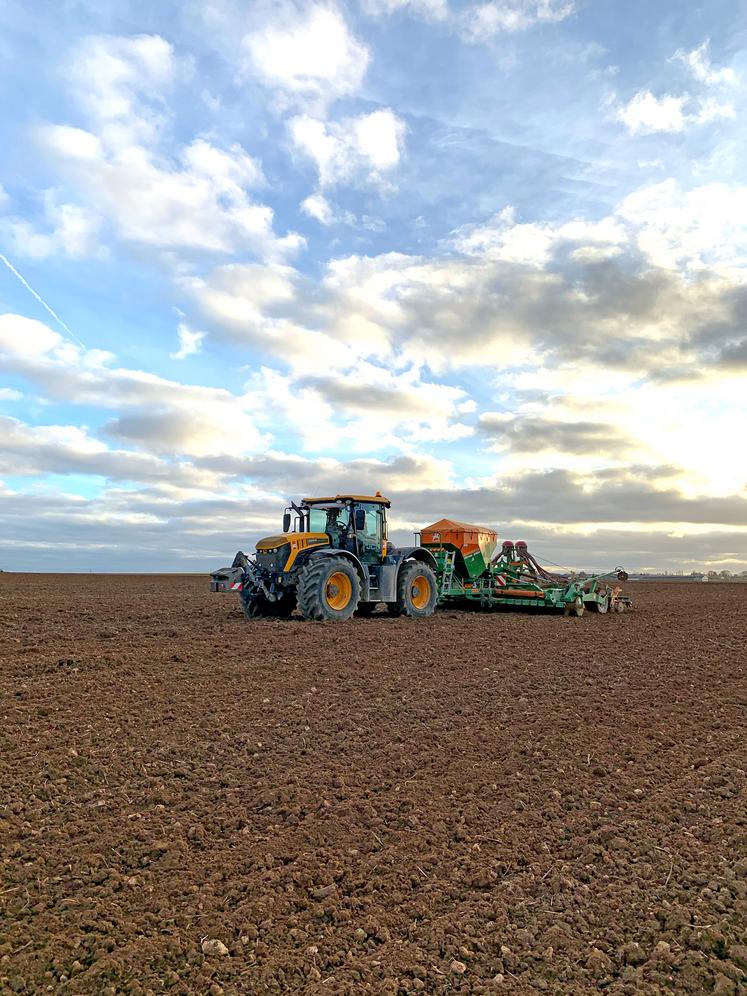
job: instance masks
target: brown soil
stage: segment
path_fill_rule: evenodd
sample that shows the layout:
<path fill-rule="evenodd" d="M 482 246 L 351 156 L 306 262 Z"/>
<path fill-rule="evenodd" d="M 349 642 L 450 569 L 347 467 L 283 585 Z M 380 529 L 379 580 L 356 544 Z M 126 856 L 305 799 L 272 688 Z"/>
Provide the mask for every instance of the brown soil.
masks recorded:
<path fill-rule="evenodd" d="M 243 620 L 234 595 L 210 595 L 204 578 L 0 575 L 0 991 L 84 993 L 433 993 L 736 992 L 747 983 L 747 846 L 744 655 L 747 626 L 747 585 L 630 584 L 637 608 L 630 614 L 582 617 L 446 611 L 420 623 L 379 616 L 343 624 Z"/>

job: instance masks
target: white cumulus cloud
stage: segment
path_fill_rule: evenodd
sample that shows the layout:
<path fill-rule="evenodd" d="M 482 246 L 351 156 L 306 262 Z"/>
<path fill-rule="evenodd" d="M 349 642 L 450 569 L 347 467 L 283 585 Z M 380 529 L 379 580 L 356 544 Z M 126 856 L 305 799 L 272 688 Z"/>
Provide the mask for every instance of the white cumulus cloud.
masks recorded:
<path fill-rule="evenodd" d="M 721 119 L 732 119 L 736 117 L 736 110 L 732 102 L 708 93 L 708 89 L 716 87 L 724 88 L 736 83 L 736 75 L 731 68 L 715 69 L 711 66 L 709 56 L 709 43 L 707 39 L 702 45 L 691 51 L 677 50 L 670 60 L 681 62 L 687 67 L 697 84 L 693 93 L 655 95 L 647 88 L 639 89 L 628 102 L 617 107 L 615 113 L 618 120 L 624 123 L 631 135 L 647 135 L 657 133 L 678 133 L 695 124 L 705 124 Z"/>
<path fill-rule="evenodd" d="M 684 108 L 689 98 L 681 96 L 666 95 L 657 98 L 648 90 L 639 90 L 629 102 L 618 109 L 617 115 L 619 120 L 623 122 L 631 135 L 644 135 L 659 132 L 679 132 L 684 129 L 686 122 Z"/>
<path fill-rule="evenodd" d="M 369 59 L 367 47 L 354 37 L 340 11 L 334 5 L 314 4 L 302 13 L 286 5 L 279 5 L 276 20 L 249 33 L 243 40 L 243 46 L 253 71 L 267 85 L 289 96 L 318 99 L 325 102 L 356 93 L 365 75 Z"/>
<path fill-rule="evenodd" d="M 174 82 L 189 71 L 187 61 L 176 56 L 172 45 L 159 36 L 96 36 L 83 39 L 68 59 L 67 72 L 75 101 L 85 117 L 86 127 L 47 123 L 36 128 L 37 143 L 43 159 L 57 171 L 60 187 L 46 193 L 42 219 L 9 219 L 5 224 L 16 253 L 37 258 L 63 253 L 72 256 L 92 255 L 101 231 L 127 243 L 159 250 L 163 258 L 177 263 L 197 251 L 230 254 L 249 251 L 261 257 L 283 255 L 298 250 L 305 242 L 297 233 L 275 234 L 273 209 L 258 200 L 255 190 L 266 186 L 261 164 L 236 141 L 222 146 L 199 134 L 183 143 L 165 142 L 170 117 L 165 99 Z"/>
<path fill-rule="evenodd" d="M 193 330 L 183 322 L 178 325 L 177 332 L 179 344 L 179 349 L 175 352 L 171 354 L 172 358 L 180 360 L 200 352 L 206 333 Z"/>
<path fill-rule="evenodd" d="M 674 54 L 673 59 L 682 62 L 689 70 L 697 81 L 709 86 L 732 85 L 736 83 L 736 75 L 733 69 L 729 67 L 718 69 L 713 68 L 710 61 L 710 40 L 706 39 L 700 46 L 691 51 L 679 50 Z"/>
<path fill-rule="evenodd" d="M 360 179 L 375 182 L 381 182 L 387 173 L 397 166 L 403 153 L 406 129 L 405 123 L 390 109 L 386 108 L 366 114 L 330 123 L 307 115 L 296 116 L 290 122 L 290 137 L 295 148 L 313 161 L 317 168 L 321 185 L 328 186 Z"/>
<path fill-rule="evenodd" d="M 131 144 L 135 141 L 151 141 L 161 128 L 165 111 L 161 99 L 162 93 L 172 85 L 177 72 L 178 62 L 172 45 L 159 35 L 134 36 L 89 36 L 79 44 L 69 60 L 68 74 L 78 101 L 108 143 L 115 146 Z"/>

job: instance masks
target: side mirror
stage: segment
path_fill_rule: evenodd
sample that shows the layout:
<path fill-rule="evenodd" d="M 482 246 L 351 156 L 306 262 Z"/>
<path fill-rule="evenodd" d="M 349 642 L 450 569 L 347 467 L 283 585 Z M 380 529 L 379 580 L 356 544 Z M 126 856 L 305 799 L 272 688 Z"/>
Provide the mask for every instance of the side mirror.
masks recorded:
<path fill-rule="evenodd" d="M 282 523 L 282 532 L 287 534 L 290 530 L 291 522 L 291 515 L 288 511 L 284 513 Z"/>
<path fill-rule="evenodd" d="M 355 517 L 354 521 L 355 527 L 356 532 L 364 530 L 365 526 L 365 510 L 358 507 L 355 511 Z"/>

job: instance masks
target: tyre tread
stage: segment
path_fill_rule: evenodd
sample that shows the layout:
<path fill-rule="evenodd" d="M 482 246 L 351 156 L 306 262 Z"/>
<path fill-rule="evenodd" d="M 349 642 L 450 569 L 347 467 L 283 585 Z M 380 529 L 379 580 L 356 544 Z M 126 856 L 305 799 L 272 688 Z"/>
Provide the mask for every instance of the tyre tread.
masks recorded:
<path fill-rule="evenodd" d="M 407 561 L 401 567 L 397 581 L 397 602 L 389 603 L 387 608 L 391 616 L 406 616 L 410 618 L 422 618 L 433 614 L 437 604 L 437 582 L 435 574 L 429 566 L 419 561 Z M 411 577 L 417 571 L 427 573 L 432 589 L 436 594 L 436 599 L 429 611 L 418 610 L 411 605 L 411 601 L 407 596 L 407 587 L 411 582 Z"/>
<path fill-rule="evenodd" d="M 349 561 L 341 557 L 318 557 L 312 559 L 301 571 L 297 588 L 297 605 L 302 617 L 314 621 L 333 620 L 343 620 L 351 617 L 357 608 L 360 597 L 360 581 L 356 570 Z M 347 615 L 339 615 L 329 611 L 322 600 L 322 588 L 325 578 L 341 565 L 352 570 L 351 580 L 353 588 L 351 603 L 353 607 Z"/>

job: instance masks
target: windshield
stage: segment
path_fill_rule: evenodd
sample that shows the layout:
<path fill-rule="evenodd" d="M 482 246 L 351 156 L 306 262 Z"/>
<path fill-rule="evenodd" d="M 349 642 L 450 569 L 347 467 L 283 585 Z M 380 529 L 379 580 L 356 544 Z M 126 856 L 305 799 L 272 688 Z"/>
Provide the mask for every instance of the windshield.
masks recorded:
<path fill-rule="evenodd" d="M 339 505 L 332 506 L 317 506 L 309 508 L 309 532 L 322 532 L 332 534 L 333 538 L 338 537 L 341 532 L 347 531 L 350 519 L 349 509 L 345 506 Z"/>

